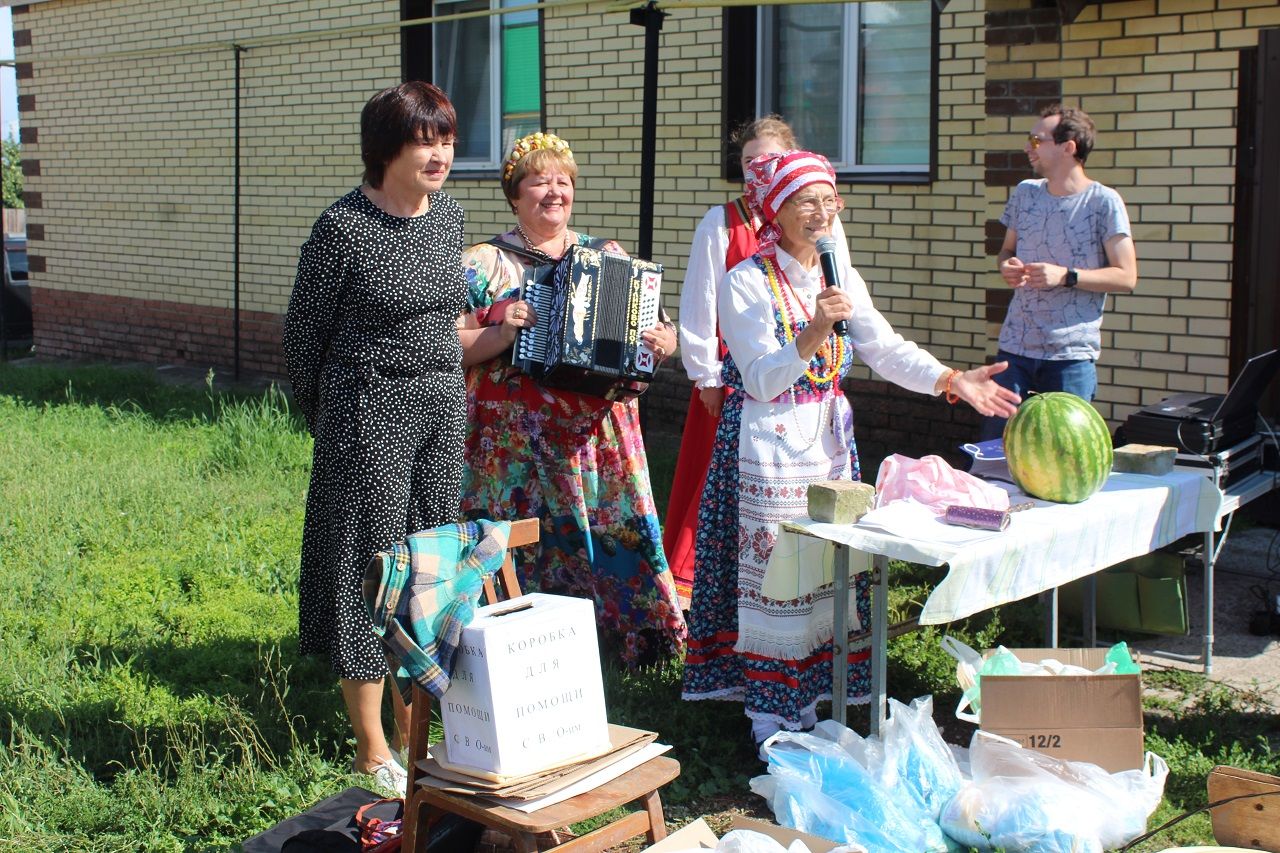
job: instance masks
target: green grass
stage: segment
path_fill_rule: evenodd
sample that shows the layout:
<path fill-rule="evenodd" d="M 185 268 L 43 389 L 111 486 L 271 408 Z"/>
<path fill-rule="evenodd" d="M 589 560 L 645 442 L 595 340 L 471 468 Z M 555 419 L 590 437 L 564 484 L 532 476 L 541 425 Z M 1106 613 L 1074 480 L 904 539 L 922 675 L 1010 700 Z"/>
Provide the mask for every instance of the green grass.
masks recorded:
<path fill-rule="evenodd" d="M 103 368 L 20 367 L 0 363 L 0 821 L 0 851 L 220 851 L 360 779 L 347 774 L 353 749 L 334 680 L 325 662 L 296 655 L 296 567 L 311 444 L 280 393 L 234 394 L 160 384 L 151 373 Z M 671 664 L 634 673 L 606 667 L 606 689 L 613 721 L 653 729 L 673 745 L 684 771 L 663 794 L 671 814 L 695 816 L 747 798 L 747 779 L 758 772 L 740 707 L 730 703 L 680 701 L 680 665 Z M 1149 703 L 1148 744 L 1174 767 L 1160 819 L 1204 803 L 1204 778 L 1213 763 L 1229 763 L 1267 772 L 1279 771 L 1277 719 L 1260 697 L 1189 677 L 1150 673 L 1147 684 L 1162 688 Z M 958 697 L 951 660 L 939 649 L 939 631 L 927 629 L 891 641 L 889 683 L 893 695 L 905 701 L 930 692 L 949 735 L 962 737 L 966 726 L 948 719 Z M 1039 617 L 1031 605 L 1006 607 L 948 628 L 972 646 L 1034 643 Z M 900 615 L 912 611 L 938 577 L 936 570 L 897 566 L 892 606 Z M 664 502 L 677 442 L 657 439 L 649 445 L 655 491 Z M 1140 850 L 1209 840 L 1208 819 L 1197 817 Z M 865 712 L 852 708 L 851 720 L 865 729 Z"/>

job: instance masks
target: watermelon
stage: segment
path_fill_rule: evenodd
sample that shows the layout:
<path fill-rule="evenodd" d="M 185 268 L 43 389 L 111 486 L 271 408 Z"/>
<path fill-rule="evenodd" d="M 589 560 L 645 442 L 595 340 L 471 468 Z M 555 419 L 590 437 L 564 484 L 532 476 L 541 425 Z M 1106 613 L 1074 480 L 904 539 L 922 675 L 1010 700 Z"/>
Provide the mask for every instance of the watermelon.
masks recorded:
<path fill-rule="evenodd" d="M 1027 494 L 1046 500 L 1063 503 L 1077 503 L 1090 497 L 1101 488 L 1112 468 L 1113 446 L 1106 423 L 1090 403 L 1078 396 L 1067 392 L 1050 392 L 1029 396 L 1005 425 L 1003 444 L 1009 470 L 1014 480 Z"/>

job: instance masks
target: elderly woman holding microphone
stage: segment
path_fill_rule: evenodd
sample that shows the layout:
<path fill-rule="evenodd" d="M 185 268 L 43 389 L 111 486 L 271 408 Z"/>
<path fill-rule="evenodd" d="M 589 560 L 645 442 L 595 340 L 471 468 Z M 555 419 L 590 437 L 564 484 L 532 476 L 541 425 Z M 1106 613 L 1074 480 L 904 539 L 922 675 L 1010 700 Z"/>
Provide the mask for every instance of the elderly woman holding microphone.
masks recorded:
<path fill-rule="evenodd" d="M 695 386 L 686 417 L 663 529 L 663 544 L 683 608 L 689 609 L 694 582 L 694 553 L 699 505 L 726 390 L 721 378 L 723 344 L 718 332 L 717 309 L 719 287 L 727 271 L 758 251 L 757 232 L 764 225 L 752 211 L 745 192 L 727 203 L 710 208 L 695 231 L 680 297 L 680 348 L 683 365 Z M 761 155 L 779 153 L 799 148 L 792 128 L 775 114 L 756 119 L 734 132 L 729 141 L 740 150 L 741 171 L 745 182 L 751 161 Z M 839 217 L 832 218 L 832 235 L 841 267 L 850 265 L 847 244 Z"/>
<path fill-rule="evenodd" d="M 719 328 L 728 348 L 723 375 L 735 392 L 726 398 L 701 504 L 696 549 L 696 571 L 683 698 L 743 701 L 757 744 L 780 729 L 797 730 L 813 726 L 817 701 L 830 697 L 833 623 L 831 584 L 793 601 L 773 600 L 760 594 L 779 523 L 806 514 L 806 485 L 831 479 L 860 479 L 851 408 L 840 387 L 855 352 L 880 376 L 907 389 L 966 402 L 982 414 L 1011 415 L 1020 400 L 990 378 L 1005 368 L 1004 363 L 964 370 L 948 367 L 894 331 L 872 304 L 865 282 L 850 265 L 841 270 L 842 288 L 824 287 L 817 241 L 830 235 L 832 222 L 843 206 L 830 165 L 823 156 L 801 150 L 761 156 L 749 165 L 747 194 L 763 223 L 757 252 L 726 274 L 718 299 Z M 864 650 L 849 655 L 849 702 L 866 701 L 869 685 L 869 654 Z M 867 580 L 859 575 L 850 603 L 865 624 L 870 618 Z"/>

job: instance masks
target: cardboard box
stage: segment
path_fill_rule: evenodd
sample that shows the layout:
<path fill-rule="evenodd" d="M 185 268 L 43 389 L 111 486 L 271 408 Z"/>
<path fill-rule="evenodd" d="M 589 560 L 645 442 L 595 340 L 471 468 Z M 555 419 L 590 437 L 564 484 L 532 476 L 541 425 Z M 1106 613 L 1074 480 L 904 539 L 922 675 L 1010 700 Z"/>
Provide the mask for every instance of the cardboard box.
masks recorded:
<path fill-rule="evenodd" d="M 586 599 L 535 593 L 477 609 L 474 620 L 463 630 L 450 687 L 439 702 L 450 765 L 505 776 L 518 776 L 538 772 L 576 759 L 599 755 L 610 747 L 593 604 Z"/>
<path fill-rule="evenodd" d="M 1092 762 L 1111 772 L 1140 768 L 1144 760 L 1144 737 L 1140 675 L 1051 676 L 983 676 L 981 680 L 981 729 L 1015 740 L 1027 747 L 1063 760 Z M 1025 663 L 1052 658 L 1093 671 L 1105 665 L 1106 648 L 1088 649 L 1011 649 Z"/>
<path fill-rule="evenodd" d="M 719 839 L 701 817 L 646 849 L 643 853 L 683 853 L 687 851 L 710 850 L 717 846 Z M 751 818 L 736 815 L 732 818 L 730 830 L 743 829 L 757 831 L 772 837 L 785 847 L 789 847 L 792 841 L 801 840 L 812 853 L 826 853 L 841 845 L 834 841 Z"/>

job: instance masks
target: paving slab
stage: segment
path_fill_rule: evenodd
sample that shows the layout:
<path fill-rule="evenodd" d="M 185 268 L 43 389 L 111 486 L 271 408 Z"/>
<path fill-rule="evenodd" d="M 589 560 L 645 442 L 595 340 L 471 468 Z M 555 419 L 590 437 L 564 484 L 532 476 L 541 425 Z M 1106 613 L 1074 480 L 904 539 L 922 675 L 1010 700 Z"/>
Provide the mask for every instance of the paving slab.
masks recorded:
<path fill-rule="evenodd" d="M 1220 553 L 1214 575 L 1214 640 L 1211 679 L 1240 688 L 1258 690 L 1280 709 L 1280 631 L 1259 635 L 1251 633 L 1251 620 L 1268 599 L 1273 610 L 1280 592 L 1280 531 L 1265 526 L 1229 531 Z M 1201 654 L 1204 629 L 1204 574 L 1198 555 L 1188 560 L 1187 588 L 1190 613 L 1190 633 L 1184 637 L 1153 637 L 1128 640 L 1130 647 L 1139 652 L 1143 668 L 1165 668 L 1202 672 L 1200 663 L 1181 661 L 1160 652 L 1187 655 Z M 1280 628 L 1280 615 L 1274 621 Z"/>

